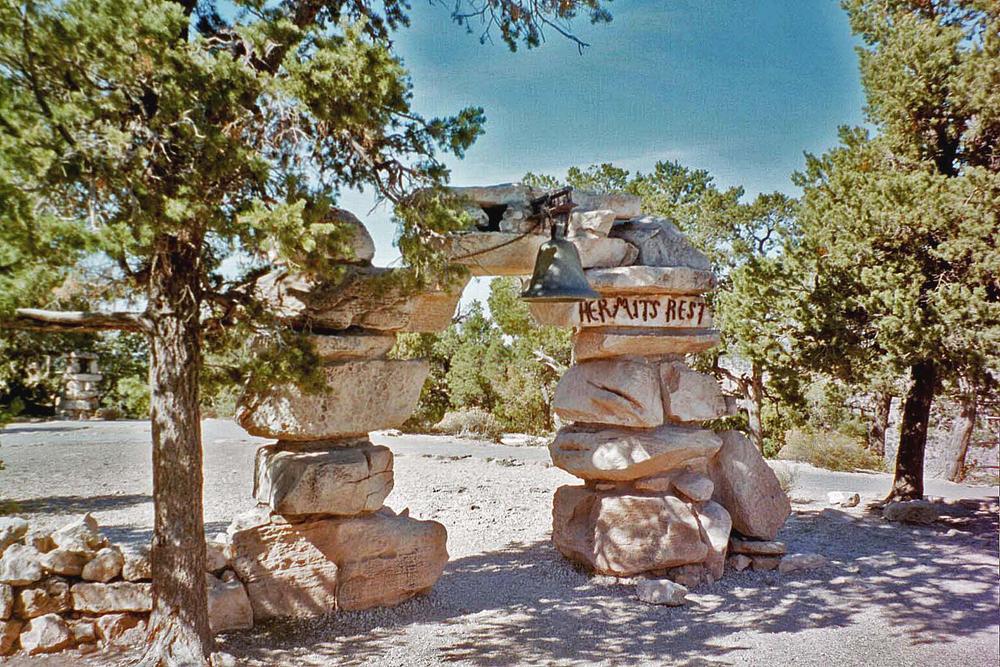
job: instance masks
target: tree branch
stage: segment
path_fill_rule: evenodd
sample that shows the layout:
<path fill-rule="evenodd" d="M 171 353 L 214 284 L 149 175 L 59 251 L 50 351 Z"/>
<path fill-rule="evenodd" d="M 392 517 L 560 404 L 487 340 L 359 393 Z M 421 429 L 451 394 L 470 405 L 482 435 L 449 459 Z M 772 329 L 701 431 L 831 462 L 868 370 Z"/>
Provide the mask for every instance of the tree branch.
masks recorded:
<path fill-rule="evenodd" d="M 140 313 L 124 312 L 101 313 L 77 311 L 53 311 L 25 308 L 16 310 L 16 317 L 11 320 L 0 322 L 0 328 L 43 331 L 93 332 L 111 330 L 139 331 L 144 332 L 149 330 L 148 323 Z"/>

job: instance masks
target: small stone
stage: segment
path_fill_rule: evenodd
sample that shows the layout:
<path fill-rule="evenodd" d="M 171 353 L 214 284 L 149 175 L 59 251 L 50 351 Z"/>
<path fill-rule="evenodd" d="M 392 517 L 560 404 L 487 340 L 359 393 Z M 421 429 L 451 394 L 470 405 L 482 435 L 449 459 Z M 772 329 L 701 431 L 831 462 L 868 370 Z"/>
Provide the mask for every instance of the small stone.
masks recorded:
<path fill-rule="evenodd" d="M 97 629 L 95 620 L 87 618 L 79 618 L 81 619 L 70 620 L 66 621 L 74 638 L 74 642 L 78 644 L 87 643 L 95 644 L 98 640 Z"/>
<path fill-rule="evenodd" d="M 73 585 L 71 589 L 74 610 L 78 611 L 101 614 L 113 612 L 149 612 L 152 607 L 152 597 L 151 584 L 147 583 L 119 582 L 111 583 L 81 583 Z"/>
<path fill-rule="evenodd" d="M 562 377 L 556 387 L 551 408 L 559 418 L 566 422 L 580 422 L 644 428 L 658 427 L 663 423 L 663 416 L 659 380 L 656 366 L 640 357 L 625 357 L 612 360 L 589 361 L 572 366 Z"/>
<path fill-rule="evenodd" d="M 26 620 L 52 613 L 57 614 L 70 611 L 72 607 L 70 595 L 70 587 L 66 581 L 58 577 L 48 577 L 32 587 L 20 589 L 15 605 L 15 612 L 21 618 Z"/>
<path fill-rule="evenodd" d="M 727 415 L 728 411 L 727 404 L 715 377 L 693 371 L 684 362 L 673 361 L 661 364 L 660 371 L 664 415 L 672 421 L 681 422 L 705 421 L 719 418 Z"/>
<path fill-rule="evenodd" d="M 737 571 L 742 571 L 751 566 L 752 560 L 750 557 L 743 554 L 735 554 L 727 558 L 727 565 Z"/>
<path fill-rule="evenodd" d="M 707 257 L 693 246 L 690 242 L 677 228 L 671 220 L 662 217 L 646 216 L 615 223 L 608 235 L 613 238 L 620 238 L 627 241 L 639 249 L 639 254 L 635 263 L 639 265 L 654 266 L 687 267 L 711 272 L 712 266 Z"/>
<path fill-rule="evenodd" d="M 786 546 L 783 542 L 775 541 L 758 540 L 744 539 L 734 535 L 730 539 L 730 550 L 734 553 L 751 555 L 772 556 L 779 556 L 786 553 Z"/>
<path fill-rule="evenodd" d="M 99 533 L 99 525 L 89 512 L 79 519 L 53 532 L 51 538 L 56 547 L 92 556 L 98 550 L 108 546 L 108 539 Z"/>
<path fill-rule="evenodd" d="M 113 613 L 100 616 L 96 622 L 97 635 L 105 645 L 120 645 L 125 646 L 138 644 L 144 640 L 146 624 L 142 618 L 134 614 L 122 613 Z"/>
<path fill-rule="evenodd" d="M 842 492 L 829 492 L 827 495 L 829 504 L 846 508 L 855 507 L 860 503 L 860 495 L 856 493 Z"/>
<path fill-rule="evenodd" d="M 686 596 L 689 590 L 684 586 L 668 579 L 640 579 L 636 585 L 638 597 L 642 601 L 651 604 L 674 606 L 680 606 L 686 603 Z"/>
<path fill-rule="evenodd" d="M 149 556 L 149 548 L 146 545 L 135 547 L 130 546 L 122 548 L 123 559 L 122 574 L 123 579 L 132 582 L 149 580 L 152 578 L 150 557 Z"/>
<path fill-rule="evenodd" d="M 243 585 L 238 579 L 226 582 L 207 573 L 206 579 L 209 621 L 213 634 L 232 630 L 253 628 L 253 613 L 249 597 Z"/>
<path fill-rule="evenodd" d="M 73 641 L 73 637 L 65 621 L 57 614 L 51 613 L 30 620 L 25 626 L 20 636 L 21 647 L 29 655 L 57 652 L 71 645 Z"/>
<path fill-rule="evenodd" d="M 686 471 L 674 478 L 673 483 L 674 488 L 689 499 L 696 502 L 703 502 L 711 499 L 714 489 L 714 484 L 707 476 L 690 471 Z"/>
<path fill-rule="evenodd" d="M 763 571 L 774 570 L 778 568 L 781 561 L 781 557 L 771 556 L 754 556 L 751 558 L 753 570 L 758 571 Z"/>
<path fill-rule="evenodd" d="M 77 577 L 81 575 L 83 569 L 87 562 L 88 558 L 85 554 L 60 548 L 56 548 L 41 555 L 39 560 L 43 568 L 48 572 L 60 575 Z"/>
<path fill-rule="evenodd" d="M 24 624 L 19 620 L 0 620 L 0 657 L 10 655 L 17 650 L 18 637 Z"/>
<path fill-rule="evenodd" d="M 939 518 L 939 511 L 933 504 L 923 500 L 913 500 L 887 503 L 883 508 L 883 517 L 889 521 L 919 524 L 931 524 Z"/>
<path fill-rule="evenodd" d="M 778 569 L 780 573 L 784 574 L 802 570 L 810 570 L 825 567 L 828 563 L 827 559 L 823 556 L 815 553 L 799 553 L 786 555 L 782 558 Z"/>
<path fill-rule="evenodd" d="M 0 620 L 6 620 L 10 618 L 14 609 L 15 600 L 13 587 L 7 584 L 0 584 Z"/>
<path fill-rule="evenodd" d="M 213 541 L 206 541 L 206 571 L 213 573 L 218 572 L 228 567 L 228 557 L 227 555 L 228 545 Z"/>
<path fill-rule="evenodd" d="M 15 517 L 0 517 L 0 555 L 4 552 L 6 548 L 22 539 L 27 533 L 29 528 L 29 524 L 26 520 Z"/>
<path fill-rule="evenodd" d="M 40 562 L 41 554 L 33 547 L 16 544 L 10 544 L 0 557 L 0 582 L 16 586 L 27 586 L 40 580 L 44 573 Z"/>
<path fill-rule="evenodd" d="M 112 580 L 120 574 L 124 563 L 123 553 L 116 547 L 106 547 L 99 550 L 95 555 L 83 568 L 81 575 L 84 580 L 105 583 Z"/>

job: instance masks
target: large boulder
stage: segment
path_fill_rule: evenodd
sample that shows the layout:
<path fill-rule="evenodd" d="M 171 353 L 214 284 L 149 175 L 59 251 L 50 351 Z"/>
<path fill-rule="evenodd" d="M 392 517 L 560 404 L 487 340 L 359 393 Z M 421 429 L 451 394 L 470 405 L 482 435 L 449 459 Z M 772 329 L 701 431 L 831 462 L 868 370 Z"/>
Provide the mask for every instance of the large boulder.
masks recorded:
<path fill-rule="evenodd" d="M 669 425 L 651 429 L 605 428 L 576 425 L 560 429 L 549 448 L 553 463 L 558 467 L 582 479 L 595 480 L 630 481 L 680 467 L 690 461 L 715 454 L 722 445 L 719 436 L 709 430 Z"/>
<path fill-rule="evenodd" d="M 650 496 L 598 491 L 581 486 L 562 486 L 556 490 L 553 502 L 553 543 L 563 555 L 599 573 L 617 576 L 628 576 L 704 560 L 709 550 L 702 541 L 698 521 L 690 506 L 674 496 Z"/>
<path fill-rule="evenodd" d="M 705 255 L 695 248 L 669 219 L 651 216 L 617 222 L 608 233 L 610 237 L 624 239 L 639 249 L 639 254 L 635 264 L 649 266 L 686 267 L 706 271 L 712 271 L 711 263 Z"/>
<path fill-rule="evenodd" d="M 660 366 L 660 377 L 662 385 L 663 412 L 670 421 L 690 422 L 716 419 L 728 415 L 727 403 L 715 378 L 709 375 L 693 371 L 685 363 L 678 361 L 667 361 Z"/>
<path fill-rule="evenodd" d="M 241 397 L 236 416 L 238 423 L 252 435 L 292 441 L 306 441 L 338 439 L 375 430 L 398 427 L 409 418 L 416 406 L 429 366 L 425 360 L 371 360 L 339 363 L 323 367 L 327 387 L 317 393 L 309 393 L 293 384 L 277 385 L 263 391 L 248 391 Z"/>
<path fill-rule="evenodd" d="M 652 356 L 692 354 L 707 350 L 718 345 L 720 341 L 720 335 L 717 330 L 705 329 L 584 329 L 574 334 L 573 349 L 574 357 L 577 361 L 631 355 L 643 355 Z"/>
<path fill-rule="evenodd" d="M 258 450 L 255 467 L 254 496 L 259 502 L 268 504 L 276 513 L 284 515 L 321 514 L 340 515 L 354 515 L 378 510 L 393 487 L 392 452 L 386 447 L 368 444 L 351 448 L 283 449 L 276 445 L 264 446 Z"/>
<path fill-rule="evenodd" d="M 267 303 L 274 314 L 293 326 L 310 326 L 315 329 L 340 330 L 356 327 L 385 332 L 409 331 L 434 332 L 442 330 L 451 324 L 457 305 L 468 278 L 446 285 L 415 286 L 415 275 L 408 269 L 352 267 L 345 270 L 341 280 L 321 282 L 302 274 L 292 273 L 283 268 L 276 269 L 257 281 L 258 297 Z"/>
<path fill-rule="evenodd" d="M 772 469 L 766 463 L 760 453 L 743 434 L 737 431 L 721 432 L 722 447 L 710 463 L 709 473 L 715 485 L 713 499 L 724 507 L 732 517 L 733 529 L 745 536 L 773 540 L 791 512 L 789 501 Z"/>
<path fill-rule="evenodd" d="M 599 360 L 573 365 L 563 376 L 557 385 L 552 402 L 552 410 L 564 421 L 650 428 L 660 426 L 664 422 L 657 365 L 639 357 L 630 357 L 611 360 Z"/>
<path fill-rule="evenodd" d="M 232 530 L 233 567 L 245 583 L 256 620 L 278 617 L 306 617 L 323 615 L 338 610 L 353 610 L 394 605 L 430 589 L 440 576 L 447 561 L 445 527 L 438 523 L 380 512 L 354 517 L 321 519 L 299 523 L 261 523 Z"/>
<path fill-rule="evenodd" d="M 310 251 L 304 250 L 301 244 L 295 244 L 284 250 L 292 252 L 289 259 L 306 270 L 321 270 L 335 264 L 345 263 L 352 264 L 369 264 L 374 257 L 375 247 L 372 237 L 362 222 L 352 213 L 346 210 L 334 207 L 329 209 L 320 224 L 333 226 L 315 235 L 315 243 Z M 277 260 L 279 252 L 272 256 Z"/>

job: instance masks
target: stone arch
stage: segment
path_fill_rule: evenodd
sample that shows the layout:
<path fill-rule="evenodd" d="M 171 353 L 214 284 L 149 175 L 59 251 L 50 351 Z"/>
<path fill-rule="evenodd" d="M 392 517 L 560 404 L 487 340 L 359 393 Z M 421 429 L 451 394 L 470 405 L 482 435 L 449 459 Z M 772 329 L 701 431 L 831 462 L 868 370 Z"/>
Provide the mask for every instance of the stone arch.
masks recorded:
<path fill-rule="evenodd" d="M 599 573 L 624 576 L 656 572 L 690 585 L 722 577 L 732 529 L 755 540 L 772 540 L 791 510 L 776 478 L 755 449 L 737 432 L 714 433 L 701 423 L 730 414 L 735 406 L 723 396 L 714 378 L 697 373 L 685 363 L 684 356 L 719 344 L 705 296 L 716 284 L 710 264 L 667 219 L 643 216 L 637 196 L 576 193 L 567 236 L 577 245 L 589 282 L 602 298 L 573 304 L 530 304 L 538 323 L 573 327 L 574 363 L 557 385 L 552 407 L 564 423 L 549 448 L 554 464 L 580 478 L 582 484 L 558 488 L 554 495 L 553 542 L 563 555 Z M 395 604 L 432 587 L 447 564 L 446 531 L 442 524 L 397 515 L 382 504 L 393 487 L 392 451 L 368 441 L 368 431 L 399 427 L 414 410 L 429 366 L 422 360 L 387 360 L 396 331 L 440 331 L 449 325 L 464 286 L 433 286 L 415 295 L 403 289 L 405 270 L 371 267 L 373 244 L 360 221 L 354 241 L 355 261 L 336 285 L 324 285 L 279 269 L 261 281 L 263 291 L 290 326 L 311 323 L 313 344 L 323 362 L 327 391 L 308 395 L 290 384 L 244 395 L 236 419 L 250 434 L 278 440 L 258 450 L 253 494 L 260 504 L 254 515 L 237 518 L 230 530 L 234 568 L 246 585 L 257 620 Z M 530 216 L 529 200 L 538 193 L 520 184 L 455 189 L 467 198 L 476 228 L 449 238 L 446 252 L 476 276 L 530 275 L 538 248 L 549 236 Z"/>

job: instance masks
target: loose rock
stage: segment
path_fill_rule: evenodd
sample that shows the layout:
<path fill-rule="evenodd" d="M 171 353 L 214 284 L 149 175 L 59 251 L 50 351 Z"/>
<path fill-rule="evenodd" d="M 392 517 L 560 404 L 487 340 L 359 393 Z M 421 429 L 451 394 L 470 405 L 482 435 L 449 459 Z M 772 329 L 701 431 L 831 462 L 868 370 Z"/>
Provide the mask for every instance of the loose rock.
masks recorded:
<path fill-rule="evenodd" d="M 826 566 L 828 562 L 826 558 L 820 554 L 810 553 L 799 553 L 787 555 L 781 559 L 778 569 L 780 573 L 784 574 L 802 570 L 808 570 L 820 568 Z"/>
<path fill-rule="evenodd" d="M 228 567 L 229 563 L 229 559 L 227 554 L 228 548 L 227 544 L 211 540 L 206 542 L 206 571 L 212 573 L 218 572 Z"/>
<path fill-rule="evenodd" d="M 638 218 L 616 223 L 609 232 L 610 237 L 624 239 L 639 249 L 639 255 L 635 263 L 640 265 L 651 266 L 687 267 L 711 272 L 711 264 L 706 256 L 695 248 L 669 219 L 651 216 Z"/>
<path fill-rule="evenodd" d="M 150 580 L 152 576 L 151 569 L 151 563 L 149 557 L 149 548 L 145 546 L 138 547 L 125 547 L 122 551 L 124 560 L 122 570 L 122 577 L 127 581 L 133 582 L 146 580 Z"/>
<path fill-rule="evenodd" d="M 790 504 L 776 476 L 755 447 L 738 431 L 721 432 L 722 444 L 717 456 L 710 460 L 709 474 L 715 484 L 713 499 L 727 509 L 732 517 L 733 529 L 745 536 L 773 539 L 791 512 Z"/>
<path fill-rule="evenodd" d="M 93 558 L 87 562 L 82 571 L 81 576 L 84 580 L 105 583 L 112 580 L 120 574 L 124 563 L 123 553 L 116 547 L 106 547 L 99 550 Z"/>
<path fill-rule="evenodd" d="M 860 495 L 856 493 L 842 492 L 828 492 L 828 504 L 848 508 L 857 506 L 860 502 Z"/>
<path fill-rule="evenodd" d="M 675 489 L 689 499 L 696 502 L 702 502 L 711 499 L 714 489 L 714 483 L 705 475 L 690 471 L 684 471 L 673 479 L 673 485 Z"/>
<path fill-rule="evenodd" d="M 69 551 L 74 551 L 90 557 L 101 548 L 108 546 L 108 539 L 100 534 L 98 524 L 91 514 L 87 513 L 79 519 L 53 532 L 51 538 L 56 547 Z"/>
<path fill-rule="evenodd" d="M 919 524 L 930 524 L 936 521 L 940 515 L 935 505 L 924 500 L 893 502 L 886 504 L 883 508 L 883 517 L 889 521 Z"/>
<path fill-rule="evenodd" d="M 646 428 L 660 426 L 663 422 L 659 380 L 656 366 L 639 356 L 612 360 L 602 360 L 576 364 L 567 370 L 557 385 L 552 403 L 552 409 L 562 420 L 570 422 L 583 422 Z"/>
<path fill-rule="evenodd" d="M 758 571 L 766 571 L 778 569 L 781 561 L 781 557 L 767 556 L 754 556 L 751 558 L 753 570 Z"/>
<path fill-rule="evenodd" d="M 751 558 L 743 554 L 735 554 L 727 558 L 727 565 L 737 571 L 742 571 L 751 566 L 752 562 Z"/>
<path fill-rule="evenodd" d="M 59 615 L 52 613 L 32 619 L 26 624 L 20 635 L 21 648 L 29 655 L 57 652 L 71 645 L 74 638 L 66 623 Z"/>
<path fill-rule="evenodd" d="M 569 219 L 567 238 L 573 238 L 578 236 L 607 237 L 615 219 L 614 210 L 606 209 L 604 210 L 578 211 L 572 212 Z"/>
<path fill-rule="evenodd" d="M 10 618 L 14 608 L 14 591 L 13 587 L 7 584 L 0 584 L 0 620 L 6 620 Z"/>
<path fill-rule="evenodd" d="M 732 523 L 729 513 L 718 503 L 708 501 L 695 511 L 701 531 L 701 538 L 708 548 L 708 552 L 703 565 L 708 574 L 717 581 L 723 576 Z"/>
<path fill-rule="evenodd" d="M 686 603 L 687 588 L 668 579 L 640 579 L 636 584 L 638 597 L 642 601 L 652 604 L 671 606 L 680 606 Z"/>

